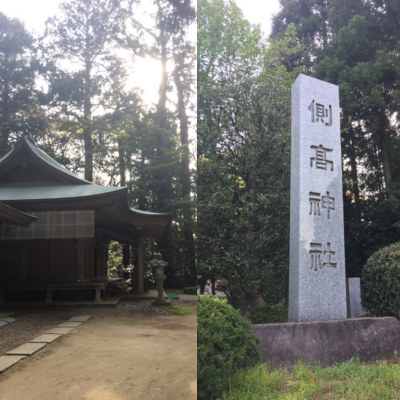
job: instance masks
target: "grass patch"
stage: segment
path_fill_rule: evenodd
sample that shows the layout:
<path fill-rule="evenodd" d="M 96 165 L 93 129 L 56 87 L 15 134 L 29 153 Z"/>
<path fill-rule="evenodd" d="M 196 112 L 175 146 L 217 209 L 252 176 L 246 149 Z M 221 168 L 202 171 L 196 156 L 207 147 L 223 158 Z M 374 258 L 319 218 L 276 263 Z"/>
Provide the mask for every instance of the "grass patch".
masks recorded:
<path fill-rule="evenodd" d="M 247 371 L 239 371 L 229 379 L 229 389 L 219 400 L 284 400 L 332 399 L 363 400 L 400 399 L 400 366 L 398 360 L 386 360 L 367 365 L 360 363 L 358 358 L 324 369 L 317 365 L 305 365 L 299 362 L 291 372 L 273 369 L 264 364 L 259 365 Z"/>
<path fill-rule="evenodd" d="M 165 309 L 169 311 L 174 314 L 180 315 L 197 314 L 197 309 L 192 307 L 186 306 L 161 306 Z"/>

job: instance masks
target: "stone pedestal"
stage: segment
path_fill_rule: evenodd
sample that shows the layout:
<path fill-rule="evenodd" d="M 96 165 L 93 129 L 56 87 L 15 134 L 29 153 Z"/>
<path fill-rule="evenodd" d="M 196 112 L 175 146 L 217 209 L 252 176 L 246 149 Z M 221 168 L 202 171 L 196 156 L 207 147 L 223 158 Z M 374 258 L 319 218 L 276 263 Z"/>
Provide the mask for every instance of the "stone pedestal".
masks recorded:
<path fill-rule="evenodd" d="M 160 253 L 155 253 L 154 258 L 150 262 L 152 266 L 155 270 L 155 274 L 154 277 L 158 293 L 158 298 L 151 304 L 156 305 L 161 305 L 168 306 L 172 304 L 168 300 L 164 299 L 163 292 L 164 294 L 163 283 L 166 278 L 164 274 L 164 268 L 169 264 L 162 260 Z"/>
<path fill-rule="evenodd" d="M 344 243 L 342 186 L 342 167 L 338 86 L 300 74 L 292 88 L 292 128 L 291 151 L 291 194 L 290 217 L 290 266 L 289 289 L 289 322 L 343 319 L 347 318 Z"/>
<path fill-rule="evenodd" d="M 273 362 L 275 367 L 282 367 L 293 368 L 299 359 L 306 363 L 313 361 L 320 363 L 324 367 L 332 366 L 335 362 L 342 362 L 350 359 L 354 356 L 358 356 L 361 361 L 368 361 L 392 358 L 395 353 L 400 351 L 400 322 L 394 317 L 384 317 L 382 318 L 362 318 L 342 320 L 304 322 L 294 323 L 266 324 L 253 325 L 253 332 L 261 339 L 260 348 L 263 362 Z"/>

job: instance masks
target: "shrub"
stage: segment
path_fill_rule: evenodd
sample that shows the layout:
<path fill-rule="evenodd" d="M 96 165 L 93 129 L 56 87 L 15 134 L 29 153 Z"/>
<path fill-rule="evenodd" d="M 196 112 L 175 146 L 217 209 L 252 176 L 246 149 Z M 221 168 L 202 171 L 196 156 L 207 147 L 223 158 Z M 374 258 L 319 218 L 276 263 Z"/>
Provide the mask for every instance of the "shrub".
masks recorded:
<path fill-rule="evenodd" d="M 226 300 L 221 300 L 214 296 L 197 296 L 198 311 L 198 327 L 197 338 L 198 344 L 197 351 L 198 399 L 204 399 L 211 400 L 220 394 L 227 386 L 229 375 L 237 371 L 254 365 L 261 358 L 258 349 L 259 339 L 253 334 L 251 324 L 236 310 L 228 304 Z"/>
<path fill-rule="evenodd" d="M 183 292 L 184 294 L 195 295 L 197 294 L 197 287 L 185 287 L 183 290 Z"/>
<path fill-rule="evenodd" d="M 361 288 L 362 304 L 370 312 L 372 316 L 393 316 L 400 317 L 400 243 L 395 243 L 379 250 L 370 257 L 363 268 L 363 272 Z"/>
<path fill-rule="evenodd" d="M 258 324 L 277 323 L 288 322 L 288 308 L 283 305 L 276 305 L 274 306 L 268 305 L 262 308 L 253 306 L 251 319 L 253 324 Z"/>

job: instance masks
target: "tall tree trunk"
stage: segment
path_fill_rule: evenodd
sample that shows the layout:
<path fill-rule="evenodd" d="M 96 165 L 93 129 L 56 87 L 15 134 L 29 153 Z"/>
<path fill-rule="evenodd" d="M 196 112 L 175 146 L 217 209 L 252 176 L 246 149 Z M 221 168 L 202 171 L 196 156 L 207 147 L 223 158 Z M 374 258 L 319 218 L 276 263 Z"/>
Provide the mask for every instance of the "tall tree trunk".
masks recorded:
<path fill-rule="evenodd" d="M 119 161 L 120 181 L 120 186 L 126 186 L 126 171 L 125 158 L 125 154 L 122 141 L 121 138 L 118 138 L 118 143 Z"/>
<path fill-rule="evenodd" d="M 158 41 L 160 48 L 160 60 L 162 69 L 159 90 L 159 97 L 157 105 L 156 118 L 156 124 L 160 129 L 157 135 L 157 145 L 156 154 L 159 159 L 163 159 L 166 151 L 166 135 L 164 130 L 168 128 L 167 123 L 167 93 L 168 89 L 167 56 L 167 50 L 168 38 L 166 30 L 164 18 L 160 2 L 160 0 L 158 0 L 158 19 L 160 27 L 160 33 L 158 37 Z M 155 178 L 159 183 L 157 193 L 154 193 L 157 198 L 159 211 L 162 213 L 167 205 L 165 199 L 169 199 L 170 183 L 165 178 L 166 171 L 162 171 L 162 172 L 154 174 Z M 157 244 L 161 245 L 161 240 L 159 240 Z"/>
<path fill-rule="evenodd" d="M 129 175 L 127 185 L 130 193 L 132 192 L 133 184 L 133 173 L 132 169 L 131 154 L 129 150 L 128 153 L 126 156 L 126 169 L 129 173 Z"/>
<path fill-rule="evenodd" d="M 360 195 L 358 183 L 358 179 L 357 164 L 354 143 L 354 139 L 350 137 L 349 143 L 348 156 L 350 160 L 351 171 L 351 175 L 353 190 L 356 209 L 357 220 L 360 222 L 361 218 L 360 205 Z"/>
<path fill-rule="evenodd" d="M 167 63 L 167 39 L 164 37 L 163 30 L 160 36 L 160 50 L 161 56 L 160 60 L 162 69 L 161 73 L 161 77 L 159 89 L 159 99 L 157 105 L 157 124 L 160 128 L 165 129 L 167 128 L 167 111 L 166 107 L 167 95 L 168 84 Z M 158 136 L 163 136 L 162 134 Z"/>
<path fill-rule="evenodd" d="M 142 183 L 138 184 L 138 189 L 142 189 L 139 193 L 138 202 L 138 206 L 139 210 L 146 211 L 146 200 L 145 196 L 143 192 L 144 190 L 144 186 L 143 182 L 145 182 L 146 178 L 145 176 L 142 176 L 141 182 Z M 145 168 L 146 160 L 144 150 L 143 148 L 141 151 L 141 161 L 140 159 L 141 165 L 141 169 L 143 172 L 144 166 Z"/>
<path fill-rule="evenodd" d="M 180 77 L 179 70 L 177 69 L 174 77 L 178 95 L 178 114 L 180 122 L 182 159 L 181 160 L 181 173 L 182 197 L 183 203 L 182 203 L 184 222 L 184 241 L 187 251 L 187 265 L 190 276 L 190 280 L 194 282 L 196 278 L 196 271 L 195 248 L 192 225 L 193 218 L 193 214 L 190 202 L 191 197 L 190 196 L 191 185 L 190 178 L 190 168 L 189 164 L 190 160 L 190 156 L 188 142 L 188 118 L 186 112 L 184 97 L 184 87 Z"/>
<path fill-rule="evenodd" d="M 166 107 L 167 95 L 168 84 L 167 63 L 167 47 L 168 39 L 166 31 L 165 22 L 160 1 L 161 0 L 157 0 L 158 10 L 158 19 L 160 27 L 160 33 L 158 39 L 159 44 L 160 48 L 160 55 L 161 67 L 162 67 L 160 84 L 159 89 L 159 97 L 157 105 L 157 124 L 161 129 L 166 129 L 167 121 L 167 111 Z M 159 134 L 158 143 L 163 147 L 165 147 L 165 142 L 163 146 L 162 134 Z"/>
<path fill-rule="evenodd" d="M 388 146 L 386 135 L 384 128 L 378 133 L 379 135 L 382 159 L 384 171 L 386 185 L 386 189 L 390 189 L 390 187 L 392 180 L 392 175 L 391 171 L 389 155 Z M 394 203 L 395 197 L 393 193 L 389 193 L 389 198 L 392 202 L 391 205 L 391 213 L 397 213 L 396 207 Z"/>
<path fill-rule="evenodd" d="M 0 156 L 3 156 L 7 152 L 9 136 L 9 93 L 8 82 L 5 82 L 4 85 L 4 91 L 3 91 L 1 100 L 2 118 L 0 119 L 1 127 Z"/>
<path fill-rule="evenodd" d="M 86 60 L 85 79 L 85 87 L 84 110 L 84 133 L 83 131 L 85 150 L 85 180 L 92 182 L 93 180 L 93 152 L 92 129 L 92 109 L 90 89 L 91 89 L 91 63 L 89 59 Z"/>
<path fill-rule="evenodd" d="M 251 285 L 244 288 L 241 294 L 240 314 L 251 322 L 252 316 L 252 309 L 254 305 L 260 308 L 264 307 L 266 304 L 261 295 L 255 290 L 254 286 Z"/>

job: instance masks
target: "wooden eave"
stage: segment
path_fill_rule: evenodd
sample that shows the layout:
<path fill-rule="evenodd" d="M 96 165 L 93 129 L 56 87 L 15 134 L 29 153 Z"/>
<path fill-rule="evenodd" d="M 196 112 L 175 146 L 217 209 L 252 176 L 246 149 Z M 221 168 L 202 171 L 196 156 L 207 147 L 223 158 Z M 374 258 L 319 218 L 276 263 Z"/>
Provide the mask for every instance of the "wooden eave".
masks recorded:
<path fill-rule="evenodd" d="M 137 212 L 128 208 L 127 194 L 128 188 L 122 188 L 120 190 L 113 192 L 84 197 L 63 199 L 45 199 L 25 201 L 26 200 L 18 200 L 3 202 L 10 206 L 31 213 L 38 211 L 84 210 L 91 209 L 95 210 L 96 230 L 97 228 L 107 231 L 108 237 L 114 236 L 114 240 L 118 241 L 117 237 L 124 236 L 124 241 L 128 242 L 127 238 L 136 243 L 139 237 L 161 237 L 172 221 L 173 214 L 146 214 Z"/>
<path fill-rule="evenodd" d="M 31 222 L 35 222 L 37 219 L 37 217 L 20 211 L 6 205 L 0 202 L 0 224 L 5 222 L 6 223 L 23 227 L 28 227 Z"/>

